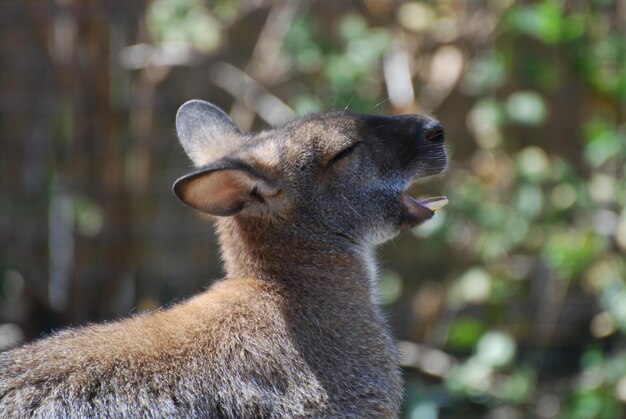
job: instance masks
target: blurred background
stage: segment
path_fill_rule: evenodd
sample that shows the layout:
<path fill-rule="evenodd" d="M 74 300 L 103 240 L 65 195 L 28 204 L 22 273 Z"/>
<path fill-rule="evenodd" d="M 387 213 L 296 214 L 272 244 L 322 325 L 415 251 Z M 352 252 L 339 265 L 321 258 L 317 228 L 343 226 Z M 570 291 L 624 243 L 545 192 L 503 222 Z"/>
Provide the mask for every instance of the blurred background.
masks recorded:
<path fill-rule="evenodd" d="M 429 1 L 363 0 L 151 0 L 1 0 L 0 13 L 0 351 L 44 335 L 60 327 L 113 319 L 179 301 L 203 289 L 222 274 L 211 224 L 177 202 L 170 190 L 173 181 L 191 168 L 175 137 L 174 115 L 185 100 L 202 97 L 223 107 L 244 131 L 258 129 L 307 113 L 336 108 L 378 114 L 425 112 L 436 115 L 445 125 L 452 163 L 447 175 L 416 187 L 416 194 L 447 194 L 451 204 L 420 229 L 404 234 L 380 249 L 384 308 L 399 344 L 406 381 L 405 418 L 622 418 L 626 413 L 626 117 L 626 0 L 451 0 Z"/>

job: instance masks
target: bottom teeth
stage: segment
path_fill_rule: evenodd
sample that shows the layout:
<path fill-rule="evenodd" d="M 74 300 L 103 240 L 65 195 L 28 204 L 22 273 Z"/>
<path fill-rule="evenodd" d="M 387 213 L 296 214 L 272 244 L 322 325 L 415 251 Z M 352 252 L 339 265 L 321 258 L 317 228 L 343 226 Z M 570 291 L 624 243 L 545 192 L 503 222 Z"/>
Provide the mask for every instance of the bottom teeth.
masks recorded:
<path fill-rule="evenodd" d="M 436 211 L 442 208 L 447 205 L 449 201 L 446 197 L 442 196 L 437 196 L 439 197 L 433 197 L 422 200 L 419 201 L 419 203 L 432 211 Z"/>

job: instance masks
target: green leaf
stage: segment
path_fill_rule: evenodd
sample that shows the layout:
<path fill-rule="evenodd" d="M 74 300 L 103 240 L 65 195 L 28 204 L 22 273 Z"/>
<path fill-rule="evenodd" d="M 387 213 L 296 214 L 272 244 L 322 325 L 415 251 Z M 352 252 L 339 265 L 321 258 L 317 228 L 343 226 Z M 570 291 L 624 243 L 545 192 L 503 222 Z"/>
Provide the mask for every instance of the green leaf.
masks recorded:
<path fill-rule="evenodd" d="M 452 350 L 459 351 L 468 351 L 472 349 L 486 330 L 485 324 L 481 321 L 474 319 L 462 319 L 455 322 L 450 329 L 446 346 Z"/>
<path fill-rule="evenodd" d="M 549 44 L 556 44 L 561 40 L 561 36 L 563 23 L 563 11 L 561 10 L 560 3 L 555 1 L 544 1 L 544 2 L 524 7 L 513 8 L 505 20 L 505 26 L 512 31 L 528 35 L 541 40 Z"/>
<path fill-rule="evenodd" d="M 561 279 L 568 280 L 574 280 L 596 259 L 605 246 L 605 241 L 593 234 L 582 230 L 572 229 L 554 231 L 549 238 L 544 253 L 549 266 L 554 269 Z"/>

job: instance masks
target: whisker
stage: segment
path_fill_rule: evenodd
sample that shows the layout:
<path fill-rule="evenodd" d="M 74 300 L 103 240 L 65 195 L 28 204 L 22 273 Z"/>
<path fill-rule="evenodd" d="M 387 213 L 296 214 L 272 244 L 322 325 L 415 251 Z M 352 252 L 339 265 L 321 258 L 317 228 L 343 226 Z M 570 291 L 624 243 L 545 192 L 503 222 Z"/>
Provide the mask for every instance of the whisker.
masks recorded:
<path fill-rule="evenodd" d="M 360 216 L 359 212 L 354 208 L 352 206 L 350 203 L 350 201 L 343 195 L 339 195 L 346 203 L 346 204 L 350 210 L 351 210 L 358 216 Z"/>
<path fill-rule="evenodd" d="M 386 102 L 390 101 L 390 97 L 389 97 L 385 99 L 375 105 L 375 108 L 379 108 L 378 107 Z"/>
<path fill-rule="evenodd" d="M 347 111 L 352 102 L 354 98 L 354 94 L 353 94 L 350 99 L 347 105 L 345 106 L 344 111 Z"/>

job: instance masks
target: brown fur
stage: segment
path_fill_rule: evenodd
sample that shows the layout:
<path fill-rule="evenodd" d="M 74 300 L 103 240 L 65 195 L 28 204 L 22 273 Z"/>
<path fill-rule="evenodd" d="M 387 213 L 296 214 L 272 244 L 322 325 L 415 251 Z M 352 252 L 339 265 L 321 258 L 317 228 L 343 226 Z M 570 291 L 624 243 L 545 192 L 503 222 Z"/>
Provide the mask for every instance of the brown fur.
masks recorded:
<path fill-rule="evenodd" d="M 182 106 L 176 120 L 181 143 L 199 170 L 176 181 L 175 192 L 186 204 L 215 216 L 228 277 L 204 293 L 174 307 L 114 323 L 67 330 L 53 336 L 0 355 L 0 416 L 5 417 L 272 417 L 397 417 L 402 393 L 394 346 L 376 303 L 372 254 L 374 245 L 433 216 L 427 208 L 409 202 L 403 192 L 417 178 L 440 172 L 446 165 L 441 136 L 428 140 L 423 132 L 440 128 L 433 119 L 415 116 L 379 117 L 337 112 L 308 117 L 253 136 L 242 134 L 222 111 L 206 102 L 192 101 Z"/>

